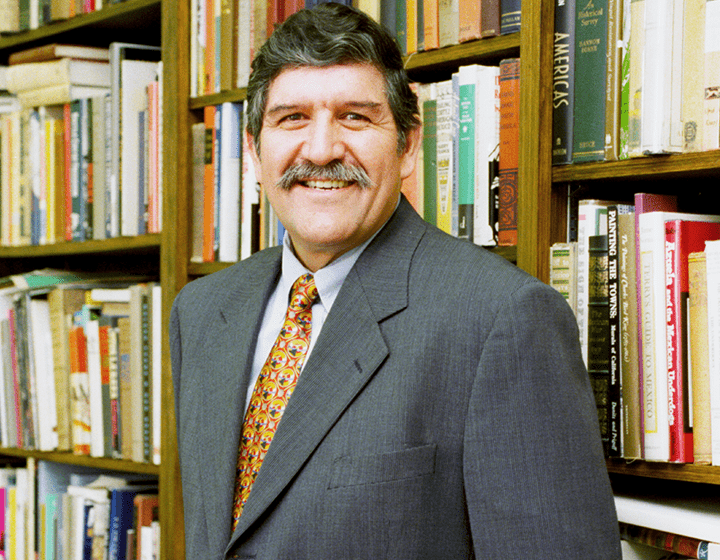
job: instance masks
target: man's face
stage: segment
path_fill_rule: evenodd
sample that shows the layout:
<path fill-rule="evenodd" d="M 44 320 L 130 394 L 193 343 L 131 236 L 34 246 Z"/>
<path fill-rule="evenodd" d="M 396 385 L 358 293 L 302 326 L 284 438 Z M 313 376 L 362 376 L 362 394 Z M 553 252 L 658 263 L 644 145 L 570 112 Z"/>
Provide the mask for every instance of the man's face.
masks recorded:
<path fill-rule="evenodd" d="M 398 200 L 401 179 L 410 175 L 414 169 L 420 130 L 409 133 L 405 150 L 399 154 L 396 127 L 385 92 L 384 78 L 378 69 L 368 64 L 349 64 L 324 67 L 302 67 L 285 70 L 277 76 L 269 86 L 258 154 L 252 150 L 257 177 L 280 220 L 288 231 L 298 258 L 312 271 L 321 268 L 345 252 L 361 244 L 372 236 L 392 214 Z M 329 180 L 323 177 L 322 168 L 330 163 L 365 171 L 370 184 L 364 187 L 356 180 Z M 278 185 L 282 175 L 296 164 L 310 164 L 285 187 Z"/>

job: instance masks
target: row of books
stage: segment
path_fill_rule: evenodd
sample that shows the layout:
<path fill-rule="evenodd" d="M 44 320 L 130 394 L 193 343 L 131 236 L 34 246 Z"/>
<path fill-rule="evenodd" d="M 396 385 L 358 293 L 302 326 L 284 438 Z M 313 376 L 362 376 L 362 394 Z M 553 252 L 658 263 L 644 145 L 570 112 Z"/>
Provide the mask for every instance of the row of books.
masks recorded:
<path fill-rule="evenodd" d="M 47 451 L 71 451 L 75 454 L 159 463 L 160 449 L 161 290 L 157 283 L 106 282 L 97 280 L 73 281 L 33 288 L 10 287 L 0 290 L 0 442 L 2 446 Z"/>
<path fill-rule="evenodd" d="M 615 496 L 615 503 L 618 516 L 623 548 L 623 560 L 693 559 L 716 560 L 720 558 L 720 537 L 717 499 L 690 500 L 678 498 L 663 499 L 651 497 L 620 494 Z"/>
<path fill-rule="evenodd" d="M 204 95 L 246 86 L 253 56 L 276 26 L 298 10 L 318 4 L 318 0 L 227 0 L 220 2 L 209 0 L 194 0 L 191 5 L 191 96 Z M 520 28 L 520 0 L 374 0 L 340 1 L 355 6 L 386 26 L 396 37 L 401 49 L 406 55 L 477 39 L 518 32 Z"/>
<path fill-rule="evenodd" d="M 720 148 L 720 46 L 716 40 L 720 27 L 720 8 L 705 0 L 593 0 L 589 2 L 557 0 L 555 8 L 553 102 L 554 110 L 553 137 L 553 162 L 557 164 L 620 159 L 655 154 L 705 151 Z"/>
<path fill-rule="evenodd" d="M 423 218 L 449 234 L 486 246 L 517 244 L 517 179 L 519 140 L 519 58 L 503 59 L 497 67 L 474 65 L 460 67 L 450 80 L 417 86 L 423 121 L 423 140 L 416 175 L 403 185 L 403 190 Z"/>
<path fill-rule="evenodd" d="M 258 191 L 251 159 L 247 152 L 248 147 L 243 138 L 243 103 L 227 102 L 220 105 L 204 107 L 204 121 L 192 125 L 193 161 L 193 213 L 191 262 L 236 262 L 260 249 L 260 195 Z"/>
<path fill-rule="evenodd" d="M 53 22 L 65 20 L 75 16 L 90 13 L 102 9 L 104 4 L 114 4 L 124 0 L 74 0 L 0 0 L 0 34 L 16 33 L 35 29 Z"/>
<path fill-rule="evenodd" d="M 59 559 L 82 560 L 156 560 L 159 556 L 159 527 L 157 479 L 153 477 L 102 472 L 96 469 L 35 460 L 30 457 L 25 468 L 0 468 L 0 557 L 17 560 L 55 560 Z"/>
<path fill-rule="evenodd" d="M 161 127 L 162 119 L 161 62 L 141 58 L 158 58 L 158 48 L 114 42 L 104 53 L 110 61 L 91 61 L 59 55 L 57 49 L 39 55 L 53 58 L 14 64 L 7 68 L 7 88 L 19 98 L 21 108 L 0 115 L 0 240 L 3 245 L 32 245 L 157 233 L 161 228 L 162 172 Z"/>
<path fill-rule="evenodd" d="M 720 369 L 719 319 L 720 216 L 677 212 L 676 197 L 638 193 L 632 205 L 585 199 L 578 204 L 578 241 L 553 245 L 551 249 L 551 284 L 564 293 L 577 314 L 584 359 L 593 383 L 604 442 L 608 456 L 683 463 L 720 464 Z"/>

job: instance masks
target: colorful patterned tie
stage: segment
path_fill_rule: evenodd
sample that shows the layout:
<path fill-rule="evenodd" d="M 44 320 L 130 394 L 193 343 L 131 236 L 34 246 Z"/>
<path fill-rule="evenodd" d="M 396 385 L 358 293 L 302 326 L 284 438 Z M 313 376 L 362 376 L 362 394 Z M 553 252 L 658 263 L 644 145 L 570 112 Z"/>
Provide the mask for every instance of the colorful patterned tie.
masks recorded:
<path fill-rule="evenodd" d="M 312 274 L 307 274 L 298 278 L 292 286 L 289 305 L 282 328 L 256 382 L 244 420 L 238 458 L 232 528 L 234 531 L 253 484 L 299 376 L 308 348 L 312 323 L 312 306 L 319 296 Z"/>

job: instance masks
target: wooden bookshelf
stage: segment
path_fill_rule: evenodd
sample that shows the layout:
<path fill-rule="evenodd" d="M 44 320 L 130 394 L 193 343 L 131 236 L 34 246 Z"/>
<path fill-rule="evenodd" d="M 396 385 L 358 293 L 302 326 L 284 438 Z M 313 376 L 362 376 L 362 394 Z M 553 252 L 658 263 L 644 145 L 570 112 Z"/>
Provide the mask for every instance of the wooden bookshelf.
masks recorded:
<path fill-rule="evenodd" d="M 159 476 L 159 466 L 147 463 L 139 463 L 125 460 L 102 458 L 96 458 L 63 452 L 46 452 L 14 448 L 0 447 L 0 456 L 24 459 L 32 457 L 38 460 L 43 460 L 60 463 L 126 473 L 142 474 Z"/>
<path fill-rule="evenodd" d="M 6 63 L 11 52 L 51 42 L 65 42 L 105 46 L 116 40 L 161 45 L 164 64 L 163 131 L 164 175 L 163 234 L 35 247 L 0 247 L 1 268 L 14 272 L 63 263 L 74 264 L 95 260 L 104 268 L 116 266 L 119 272 L 132 266 L 158 272 L 163 290 L 163 329 L 166 333 L 173 298 L 189 280 L 224 269 L 227 263 L 190 263 L 192 182 L 190 126 L 200 120 L 200 110 L 206 106 L 245 99 L 245 89 L 190 98 L 190 0 L 126 0 L 94 12 L 23 33 L 0 37 L 0 63 Z M 720 152 L 656 156 L 621 162 L 558 166 L 551 166 L 552 110 L 551 100 L 554 6 L 553 0 L 522 0 L 522 33 L 469 42 L 408 56 L 405 65 L 413 81 L 435 81 L 446 78 L 461 65 L 472 63 L 496 64 L 500 59 L 521 55 L 521 113 L 518 216 L 518 247 L 493 249 L 534 276 L 546 281 L 549 276 L 548 256 L 550 244 L 564 239 L 567 184 L 599 185 L 657 179 L 717 178 L 720 174 Z M 163 560 L 184 558 L 184 543 L 181 486 L 176 448 L 174 404 L 167 337 L 163 338 L 162 429 L 163 454 L 160 466 L 105 459 L 94 459 L 63 453 L 48 453 L 0 448 L 0 456 L 21 460 L 30 457 L 112 470 L 153 474 L 159 476 L 162 553 Z M 720 467 L 615 461 L 608 461 L 608 469 L 612 476 L 640 477 L 656 481 L 675 480 L 714 486 L 720 485 Z"/>

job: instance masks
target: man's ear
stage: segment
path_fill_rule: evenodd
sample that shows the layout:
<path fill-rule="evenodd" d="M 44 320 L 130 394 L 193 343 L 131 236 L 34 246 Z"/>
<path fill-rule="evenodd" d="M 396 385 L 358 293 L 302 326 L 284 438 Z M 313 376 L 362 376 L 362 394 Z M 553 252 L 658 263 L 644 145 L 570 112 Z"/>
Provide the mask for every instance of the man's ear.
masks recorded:
<path fill-rule="evenodd" d="M 260 173 L 260 158 L 254 138 L 246 129 L 244 132 L 244 140 L 247 144 L 247 151 L 250 153 L 253 163 L 257 180 L 262 184 Z"/>
<path fill-rule="evenodd" d="M 417 157 L 420 144 L 422 141 L 422 127 L 418 126 L 407 132 L 405 148 L 401 156 L 401 167 L 400 172 L 402 180 L 408 177 L 414 172 L 417 163 Z"/>

